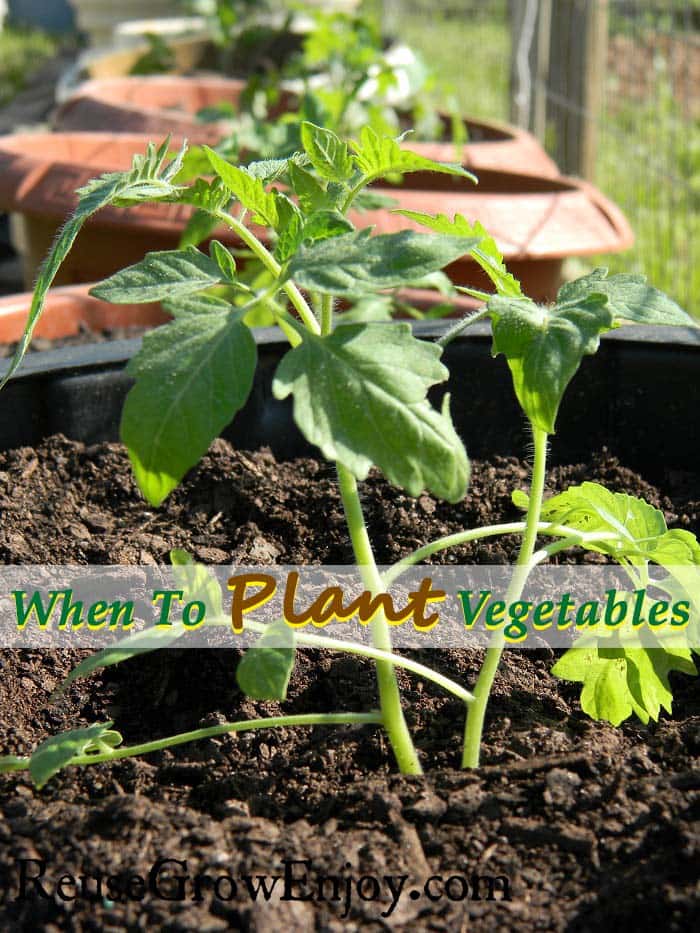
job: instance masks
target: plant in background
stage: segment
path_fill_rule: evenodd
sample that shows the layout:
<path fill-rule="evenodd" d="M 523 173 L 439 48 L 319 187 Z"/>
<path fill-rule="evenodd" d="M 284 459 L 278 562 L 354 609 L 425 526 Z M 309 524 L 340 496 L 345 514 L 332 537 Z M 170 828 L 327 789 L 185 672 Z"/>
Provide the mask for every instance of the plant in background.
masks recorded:
<path fill-rule="evenodd" d="M 294 418 L 303 435 L 335 466 L 349 535 L 365 588 L 377 596 L 410 567 L 449 547 L 502 534 L 519 536 L 520 548 L 505 602 L 518 601 L 532 568 L 568 547 L 583 547 L 620 562 L 636 589 L 645 584 L 651 563 L 663 567 L 668 576 L 656 584 L 670 593 L 684 592 L 698 608 L 697 581 L 700 547 L 690 532 L 667 529 L 662 514 L 641 500 L 586 482 L 544 502 L 545 457 L 563 393 L 585 355 L 596 352 L 601 334 L 625 323 L 689 325 L 691 320 L 675 303 L 634 275 L 609 276 L 601 269 L 563 286 L 553 306 L 538 305 L 523 296 L 518 282 L 507 272 L 492 237 L 460 216 L 408 215 L 431 232 L 406 231 L 381 237 L 352 227 L 347 211 L 367 196 L 366 186 L 390 173 L 428 170 L 465 176 L 463 167 L 430 162 L 367 128 L 350 144 L 327 130 L 306 122 L 301 129 L 302 150 L 287 159 L 234 166 L 207 149 L 211 177 L 181 184 L 182 152 L 167 162 L 167 142 L 135 160 L 131 171 L 103 176 L 81 190 L 79 206 L 62 231 L 39 278 L 26 331 L 6 379 L 15 371 L 29 342 L 53 276 L 86 219 L 106 204 L 126 207 L 147 201 L 185 203 L 232 229 L 265 268 L 268 277 L 256 288 L 241 279 L 234 257 L 215 240 L 208 255 L 194 248 L 156 253 L 106 279 L 92 293 L 115 303 L 162 301 L 174 320 L 147 335 L 128 370 L 136 379 L 124 406 L 121 430 L 140 490 L 154 507 L 160 505 L 246 402 L 256 369 L 256 345 L 248 325 L 262 306 L 290 342 L 272 383 L 276 398 L 292 397 Z M 465 497 L 471 470 L 466 451 L 452 424 L 447 395 L 439 411 L 427 399 L 428 390 L 449 376 L 440 358 L 444 344 L 476 317 L 492 321 L 494 354 L 505 356 L 519 403 L 531 427 L 534 457 L 529 495 L 516 491 L 513 499 L 526 513 L 523 521 L 467 530 L 426 544 L 380 575 L 356 487 L 373 466 L 414 497 L 426 490 L 452 503 Z M 284 700 L 297 646 L 309 645 L 366 656 L 376 664 L 380 709 L 366 713 L 288 715 L 229 723 L 127 748 L 110 722 L 47 739 L 30 758 L 6 757 L 0 767 L 5 770 L 28 768 L 40 785 L 62 766 L 109 761 L 228 731 L 306 724 L 373 723 L 385 729 L 401 772 L 419 774 L 422 767 L 405 720 L 395 671 L 399 666 L 443 688 L 466 704 L 462 766 L 477 767 L 486 706 L 504 645 L 503 631 L 494 633 L 473 691 L 393 649 L 387 618 L 380 612 L 371 623 L 371 646 L 297 631 L 284 624 L 245 623 L 262 637 L 244 654 L 237 671 L 238 686 L 252 698 Z M 669 670 L 696 673 L 689 648 L 675 646 L 649 649 L 611 641 L 609 646 L 574 645 L 557 663 L 554 673 L 583 682 L 582 704 L 591 715 L 617 723 L 633 712 L 645 722 L 671 706 Z M 472 291 L 486 301 L 483 311 L 456 326 L 437 343 L 416 339 L 407 323 L 390 320 L 396 289 L 440 275 L 444 265 L 469 252 L 492 279 L 496 295 Z M 81 662 L 68 680 L 165 644 L 142 633 Z M 190 568 L 192 589 L 213 587 L 205 569 L 192 566 L 186 554 L 173 552 L 176 572 Z M 271 241 L 266 245 L 249 225 L 265 227 Z"/>

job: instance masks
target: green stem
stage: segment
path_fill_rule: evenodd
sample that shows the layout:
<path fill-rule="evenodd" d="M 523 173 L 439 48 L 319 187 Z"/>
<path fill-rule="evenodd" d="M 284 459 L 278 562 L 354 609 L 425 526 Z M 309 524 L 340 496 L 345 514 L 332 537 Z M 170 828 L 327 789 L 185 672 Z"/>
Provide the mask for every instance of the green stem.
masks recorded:
<path fill-rule="evenodd" d="M 365 657 L 371 660 L 386 662 L 394 667 L 400 667 L 424 679 L 434 683 L 464 702 L 469 703 L 473 701 L 473 694 L 456 682 L 434 670 L 418 662 L 400 655 L 358 642 L 338 639 L 295 631 L 295 640 L 298 644 L 320 649 L 325 649 Z M 263 634 L 269 624 L 247 621 L 245 628 Z M 226 620 L 229 625 L 231 620 Z"/>
<path fill-rule="evenodd" d="M 378 712 L 366 713 L 300 714 L 230 722 L 191 731 L 133 746 L 123 746 L 98 753 L 75 756 L 69 763 L 71 765 L 84 766 L 107 762 L 123 758 L 142 755 L 198 740 L 230 733 L 272 728 L 321 725 L 382 724 L 382 715 Z M 26 766 L 12 766 L 11 770 L 24 770 L 29 764 L 30 759 L 26 758 Z"/>
<path fill-rule="evenodd" d="M 228 213 L 221 211 L 217 211 L 215 216 L 234 230 L 239 237 L 243 240 L 253 253 L 276 278 L 280 276 L 282 268 L 275 258 L 246 226 Z M 320 333 L 320 326 L 307 302 L 295 284 L 290 280 L 281 285 L 299 314 L 306 327 L 312 332 L 318 334 Z"/>
<path fill-rule="evenodd" d="M 522 542 L 512 577 L 505 598 L 507 605 L 519 599 L 529 574 L 536 541 L 543 498 L 546 466 L 547 433 L 533 425 L 534 461 L 528 509 Z M 474 690 L 474 701 L 468 708 L 466 720 L 462 768 L 478 768 L 485 713 L 504 645 L 504 636 L 502 629 L 492 635 Z"/>
<path fill-rule="evenodd" d="M 435 540 L 417 549 L 391 566 L 382 576 L 384 587 L 390 586 L 410 567 L 433 555 L 449 548 L 493 536 L 511 534 L 522 534 L 526 527 L 526 522 L 512 522 L 454 533 Z M 567 538 L 566 547 L 591 541 L 615 540 L 618 536 L 611 532 L 581 532 L 563 525 L 541 521 L 537 526 L 537 533 Z"/>
<path fill-rule="evenodd" d="M 321 334 L 325 336 L 330 334 L 332 330 L 333 312 L 333 299 L 331 295 L 323 295 L 321 299 Z"/>
<path fill-rule="evenodd" d="M 382 721 L 390 740 L 400 771 L 405 774 L 422 774 L 422 769 L 404 717 L 394 665 L 384 660 L 376 660 L 376 669 L 379 695 L 382 714 Z M 355 479 L 352 473 L 342 464 L 336 463 L 341 497 L 355 557 L 364 583 L 368 590 L 374 594 L 384 591 L 382 580 L 377 569 L 363 514 Z M 371 624 L 371 633 L 374 646 L 381 651 L 392 652 L 390 629 L 383 614 L 378 612 Z"/>

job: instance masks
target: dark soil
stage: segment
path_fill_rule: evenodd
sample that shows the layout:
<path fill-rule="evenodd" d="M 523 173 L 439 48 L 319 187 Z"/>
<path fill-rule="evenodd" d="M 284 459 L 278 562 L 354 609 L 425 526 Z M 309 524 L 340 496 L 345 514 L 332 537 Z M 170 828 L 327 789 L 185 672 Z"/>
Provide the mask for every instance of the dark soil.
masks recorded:
<path fill-rule="evenodd" d="M 297 729 L 226 736 L 115 764 L 61 772 L 38 792 L 25 774 L 0 777 L 0 928 L 10 930 L 384 930 L 691 930 L 698 921 L 700 688 L 697 678 L 674 677 L 675 713 L 645 727 L 633 720 L 618 729 L 592 722 L 579 711 L 577 686 L 552 678 L 550 654 L 507 652 L 490 707 L 480 772 L 457 771 L 463 716 L 461 706 L 414 677 L 401 676 L 407 715 L 428 772 L 424 779 L 400 777 L 381 733 L 374 727 Z M 278 464 L 270 454 L 242 455 L 219 441 L 182 487 L 157 511 L 145 505 L 135 488 L 123 449 L 117 445 L 83 446 L 56 436 L 37 449 L 23 449 L 0 455 L 0 557 L 4 562 L 105 563 L 164 562 L 171 547 L 185 547 L 206 563 L 346 563 L 351 557 L 332 471 L 310 459 Z M 75 683 L 65 697 L 50 705 L 49 694 L 76 662 L 77 652 L 5 651 L 1 656 L 0 708 L 3 753 L 26 754 L 48 734 L 113 717 L 128 744 L 231 719 L 286 712 L 371 708 L 376 702 L 372 668 L 356 660 L 311 652 L 301 653 L 285 704 L 254 703 L 240 695 L 234 679 L 236 651 L 158 651 Z M 509 493 L 527 484 L 527 465 L 505 458 L 491 464 L 474 464 L 474 483 L 463 504 L 451 507 L 426 495 L 414 501 L 373 476 L 362 486 L 363 500 L 380 561 L 386 562 L 437 535 L 470 525 L 514 517 Z M 699 476 L 670 476 L 659 491 L 603 453 L 590 462 L 549 471 L 550 490 L 586 478 L 645 497 L 664 510 L 670 523 L 697 532 L 700 525 Z M 142 901 L 97 897 L 94 878 L 79 899 L 69 881 L 57 892 L 60 875 L 145 876 L 159 857 L 188 861 L 176 873 L 238 879 L 237 897 L 223 881 L 217 898 L 203 881 L 201 903 L 191 881 L 182 902 L 146 894 Z M 282 881 L 269 899 L 251 900 L 241 876 L 282 875 L 284 859 L 311 859 L 309 875 L 374 876 L 381 885 L 381 900 L 372 900 L 374 883 L 366 879 L 344 918 L 344 902 L 281 900 Z M 480 660 L 476 651 L 423 654 L 458 680 L 473 684 Z M 44 859 L 50 900 L 33 890 L 26 901 L 17 900 L 20 859 Z M 511 561 L 513 544 L 463 547 L 445 558 L 459 563 Z M 431 875 L 464 877 L 448 886 L 454 899 L 429 900 L 422 887 Z M 512 900 L 486 900 L 486 875 L 509 878 Z M 409 877 L 393 913 L 384 875 Z M 481 900 L 473 899 L 474 874 L 481 876 Z"/>

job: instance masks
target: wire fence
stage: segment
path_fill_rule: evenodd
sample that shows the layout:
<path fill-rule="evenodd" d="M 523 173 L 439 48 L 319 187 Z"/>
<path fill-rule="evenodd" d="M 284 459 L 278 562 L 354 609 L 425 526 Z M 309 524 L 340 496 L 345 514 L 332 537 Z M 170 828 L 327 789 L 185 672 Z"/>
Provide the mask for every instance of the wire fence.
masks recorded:
<path fill-rule="evenodd" d="M 437 5 L 421 0 L 383 0 L 386 28 L 417 47 L 454 88 L 465 111 L 471 115 L 516 121 L 532 129 L 565 172 L 587 176 L 622 207 L 636 232 L 635 248 L 624 255 L 598 258 L 615 271 L 642 272 L 700 318 L 700 19 L 700 0 L 455 0 Z"/>

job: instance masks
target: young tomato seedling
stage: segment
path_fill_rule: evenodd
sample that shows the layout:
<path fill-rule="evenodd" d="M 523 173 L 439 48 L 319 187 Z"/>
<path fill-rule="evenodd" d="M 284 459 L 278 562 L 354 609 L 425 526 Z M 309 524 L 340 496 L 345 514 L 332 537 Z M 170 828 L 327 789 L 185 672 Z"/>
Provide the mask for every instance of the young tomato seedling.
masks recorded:
<path fill-rule="evenodd" d="M 430 162 L 366 127 L 358 142 L 348 143 L 329 131 L 305 122 L 301 131 L 303 150 L 286 159 L 234 166 L 209 149 L 210 176 L 185 185 L 178 179 L 184 151 L 167 162 L 168 142 L 135 159 L 131 171 L 103 176 L 81 190 L 78 208 L 61 233 L 39 278 L 26 332 L 6 379 L 15 371 L 30 340 L 52 278 L 84 222 L 103 205 L 129 206 L 147 201 L 187 203 L 208 220 L 229 226 L 267 271 L 255 288 L 243 279 L 231 253 L 214 240 L 208 255 L 194 248 L 152 253 L 93 288 L 94 295 L 115 303 L 162 302 L 174 320 L 147 335 L 128 369 L 136 381 L 125 402 L 121 430 L 140 489 L 153 506 L 161 504 L 246 402 L 256 369 L 256 345 L 250 327 L 262 309 L 279 325 L 291 346 L 276 369 L 272 390 L 279 400 L 292 396 L 294 420 L 305 437 L 335 466 L 349 534 L 365 588 L 380 594 L 409 567 L 449 547 L 502 534 L 519 536 L 521 545 L 505 600 L 517 601 L 533 568 L 563 549 L 578 545 L 618 560 L 635 585 L 645 585 L 649 563 L 668 569 L 667 592 L 682 590 L 697 609 L 700 547 L 690 532 L 667 530 L 662 514 L 640 500 L 586 482 L 544 502 L 546 454 L 562 397 L 584 355 L 595 353 L 602 333 L 625 323 L 692 325 L 692 321 L 675 303 L 634 275 L 608 276 L 603 268 L 562 287 L 553 306 L 540 306 L 524 296 L 485 229 L 462 218 L 403 212 L 430 232 L 407 231 L 380 236 L 352 227 L 347 211 L 373 194 L 365 189 L 380 177 L 418 170 L 468 176 L 461 166 Z M 439 411 L 428 401 L 428 390 L 449 376 L 440 358 L 444 345 L 477 317 L 491 320 L 494 354 L 506 357 L 516 396 L 531 427 L 534 456 L 530 494 L 514 493 L 514 501 L 526 511 L 524 521 L 466 530 L 428 543 L 380 575 L 356 487 L 373 466 L 414 497 L 426 490 L 452 503 L 460 502 L 467 490 L 471 465 L 450 417 L 448 396 Z M 29 769 L 40 785 L 63 766 L 109 761 L 228 731 L 311 724 L 374 723 L 384 728 L 402 773 L 421 773 L 421 764 L 404 717 L 396 673 L 399 666 L 445 689 L 466 704 L 463 767 L 477 767 L 486 706 L 504 645 L 503 633 L 494 633 L 473 691 L 424 665 L 394 652 L 387 620 L 380 612 L 371 622 L 371 646 L 251 621 L 246 626 L 263 637 L 244 654 L 236 675 L 242 690 L 255 699 L 284 699 L 298 644 L 368 656 L 376 665 L 380 709 L 366 714 L 324 712 L 229 723 L 127 748 L 108 722 L 47 739 L 30 758 L 4 758 L 3 770 Z M 592 716 L 618 723 L 634 711 L 644 722 L 670 707 L 669 670 L 696 673 L 689 648 L 632 648 L 617 644 L 611 648 L 573 646 L 555 665 L 555 674 L 583 682 L 582 705 Z M 416 339 L 409 324 L 390 319 L 398 288 L 441 279 L 444 266 L 469 252 L 494 284 L 495 295 L 464 289 L 485 301 L 484 310 L 452 328 L 438 343 Z M 168 643 L 143 633 L 80 663 L 67 680 Z M 218 584 L 181 552 L 172 553 L 176 572 L 188 572 L 189 592 L 207 591 L 223 618 Z M 336 314 L 338 298 L 350 308 Z M 537 550 L 538 536 L 552 540 Z"/>

